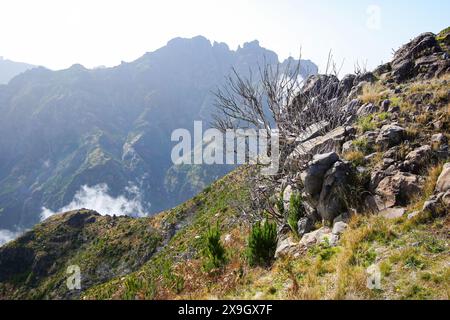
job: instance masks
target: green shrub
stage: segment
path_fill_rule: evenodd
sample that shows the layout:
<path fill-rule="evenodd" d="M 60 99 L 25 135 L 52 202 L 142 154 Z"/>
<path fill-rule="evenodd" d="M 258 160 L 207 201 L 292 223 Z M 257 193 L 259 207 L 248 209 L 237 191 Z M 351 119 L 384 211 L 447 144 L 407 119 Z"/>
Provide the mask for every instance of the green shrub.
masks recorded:
<path fill-rule="evenodd" d="M 225 249 L 222 245 L 220 240 L 221 234 L 218 226 L 210 228 L 207 233 L 205 239 L 205 245 L 204 254 L 206 258 L 206 261 L 204 266 L 207 271 L 221 267 L 226 261 L 226 253 Z"/>
<path fill-rule="evenodd" d="M 375 123 L 373 115 L 367 115 L 369 116 L 362 117 L 358 119 L 357 123 L 359 128 L 362 133 L 364 133 L 368 131 L 372 131 L 376 129 L 377 128 L 377 124 Z"/>
<path fill-rule="evenodd" d="M 367 155 L 373 152 L 374 150 L 373 145 L 369 143 L 367 138 L 366 137 L 362 137 L 358 139 L 353 141 L 352 145 L 359 151 Z"/>
<path fill-rule="evenodd" d="M 281 215 L 284 215 L 284 207 L 283 192 L 281 192 L 280 196 L 276 199 L 276 203 L 275 204 L 278 211 Z"/>
<path fill-rule="evenodd" d="M 383 112 L 378 114 L 378 118 L 380 121 L 389 120 L 391 117 L 391 113 L 387 112 Z"/>
<path fill-rule="evenodd" d="M 270 222 L 266 220 L 264 223 L 258 222 L 254 224 L 248 239 L 248 256 L 249 264 L 252 266 L 258 265 L 263 266 L 268 266 L 272 261 L 274 257 L 276 249 L 277 241 L 277 235 L 276 224 Z"/>
<path fill-rule="evenodd" d="M 290 204 L 288 214 L 288 224 L 294 233 L 297 234 L 298 232 L 298 223 L 299 219 L 305 216 L 304 207 L 303 209 L 302 203 L 302 199 L 301 195 L 297 193 L 293 193 L 290 198 Z"/>

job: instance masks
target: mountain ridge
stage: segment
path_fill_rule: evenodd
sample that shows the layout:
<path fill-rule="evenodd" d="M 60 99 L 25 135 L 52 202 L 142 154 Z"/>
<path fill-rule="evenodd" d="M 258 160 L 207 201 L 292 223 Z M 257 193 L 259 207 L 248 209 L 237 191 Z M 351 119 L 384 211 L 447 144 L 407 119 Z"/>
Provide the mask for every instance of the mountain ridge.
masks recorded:
<path fill-rule="evenodd" d="M 28 228 L 38 222 L 43 207 L 54 212 L 70 203 L 83 186 L 93 187 L 103 183 L 109 186 L 109 197 L 133 197 L 127 190 L 131 186 L 139 189 L 146 211 L 151 214 L 171 207 L 186 200 L 211 182 L 213 178 L 223 175 L 230 168 L 204 168 L 196 173 L 177 176 L 177 170 L 171 170 L 170 148 L 172 144 L 170 138 L 171 132 L 178 128 L 190 128 L 196 119 L 209 123 L 213 102 L 212 92 L 220 85 L 233 66 L 242 73 L 262 62 L 265 54 L 270 55 L 274 63 L 279 61 L 274 52 L 257 46 L 246 46 L 242 55 L 221 45 L 214 45 L 203 36 L 192 39 L 175 39 L 166 46 L 143 56 L 135 61 L 104 69 L 88 69 L 78 64 L 64 70 L 52 71 L 41 67 L 27 71 L 11 80 L 9 84 L 0 87 L 0 112 L 4 115 L 0 121 L 0 229 Z M 192 175 L 196 184 L 185 188 L 189 193 L 179 191 L 187 183 Z M 315 65 L 309 64 L 311 71 L 304 69 L 302 74 L 306 76 L 317 71 Z M 171 180 L 170 193 L 165 185 L 166 179 Z M 215 171 L 209 174 L 208 169 Z"/>
<path fill-rule="evenodd" d="M 7 276 L 0 280 L 0 298 L 163 299 L 419 299 L 450 299 L 449 240 L 450 170 L 448 141 L 450 137 L 450 62 L 448 49 L 449 31 L 438 34 L 423 34 L 404 45 L 392 61 L 370 72 L 338 79 L 332 75 L 311 76 L 298 97 L 310 96 L 328 82 L 333 86 L 322 99 L 323 103 L 345 96 L 340 111 L 352 114 L 345 126 L 299 143 L 298 148 L 286 160 L 292 162 L 289 170 L 276 180 L 261 186 L 255 166 L 241 166 L 181 205 L 149 218 L 101 217 L 89 210 L 79 210 L 52 217 L 18 239 L 0 249 L 0 270 L 8 270 Z M 261 189 L 272 190 L 267 206 L 281 215 L 281 221 L 276 221 L 276 237 L 270 257 L 263 265 L 252 265 L 248 259 L 251 240 L 255 227 L 272 223 L 260 209 L 256 191 Z M 144 242 L 156 234 L 161 236 L 146 249 L 153 250 L 144 260 L 120 259 L 114 253 L 128 252 L 132 258 L 136 250 L 127 248 L 130 240 Z M 73 264 L 79 265 L 87 281 L 79 292 L 67 290 L 65 286 L 66 268 Z M 210 268 L 211 251 L 207 251 L 215 225 L 218 231 L 220 245 L 227 255 L 218 266 Z M 82 241 L 81 249 L 58 258 L 41 246 L 59 242 L 69 246 Z M 302 143 L 314 144 L 313 159 L 304 166 L 298 166 Z M 378 270 L 381 286 L 374 289 L 367 285 L 369 270 Z M 119 264 L 129 265 L 137 261 L 126 275 L 115 273 Z M 102 228 L 100 245 L 86 228 Z M 24 268 L 17 273 L 9 267 L 17 264 Z M 75 229 L 88 237 L 72 236 Z M 55 268 L 40 268 L 43 261 Z M 111 223 L 91 221 L 92 217 Z M 290 217 L 301 212 L 294 222 Z M 98 272 L 106 277 L 97 279 Z"/>

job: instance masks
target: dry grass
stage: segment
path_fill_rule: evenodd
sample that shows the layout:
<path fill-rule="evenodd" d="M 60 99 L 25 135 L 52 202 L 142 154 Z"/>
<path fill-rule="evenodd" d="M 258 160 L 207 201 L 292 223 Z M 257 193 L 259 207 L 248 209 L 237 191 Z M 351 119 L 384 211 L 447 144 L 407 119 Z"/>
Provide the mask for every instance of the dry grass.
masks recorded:
<path fill-rule="evenodd" d="M 443 163 L 439 163 L 427 169 L 429 170 L 426 175 L 426 179 L 424 183 L 422 192 L 413 200 L 408 208 L 410 212 L 421 210 L 424 204 L 430 197 L 434 193 L 436 186 L 437 181 L 443 169 Z"/>
<path fill-rule="evenodd" d="M 375 82 L 377 83 L 369 84 L 365 85 L 362 90 L 362 93 L 359 98 L 363 103 L 369 103 L 378 104 L 383 100 L 388 98 L 388 92 L 385 86 L 384 86 L 379 82 Z"/>
<path fill-rule="evenodd" d="M 356 150 L 358 151 L 352 151 L 346 152 L 343 156 L 344 159 L 353 163 L 354 165 L 359 166 L 363 165 L 365 162 L 365 155 L 362 151 Z"/>

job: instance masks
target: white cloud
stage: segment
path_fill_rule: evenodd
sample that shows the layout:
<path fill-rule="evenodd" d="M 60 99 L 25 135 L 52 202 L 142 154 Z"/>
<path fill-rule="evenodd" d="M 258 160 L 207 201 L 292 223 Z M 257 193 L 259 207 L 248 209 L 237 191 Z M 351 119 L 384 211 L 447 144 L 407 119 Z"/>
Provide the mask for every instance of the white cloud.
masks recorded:
<path fill-rule="evenodd" d="M 73 200 L 67 205 L 57 210 L 56 212 L 44 207 L 42 208 L 41 217 L 41 221 L 46 219 L 55 214 L 83 208 L 94 210 L 103 215 L 114 215 L 121 216 L 123 215 L 139 217 L 147 216 L 146 208 L 150 205 L 143 203 L 141 192 L 137 186 L 131 185 L 125 189 L 127 196 L 121 195 L 115 198 L 108 194 L 108 186 L 105 184 L 101 184 L 91 187 L 84 185 L 75 195 Z"/>
<path fill-rule="evenodd" d="M 18 231 L 13 231 L 4 229 L 0 229 L 0 247 L 10 241 L 14 240 L 18 237 L 24 232 L 20 230 Z"/>

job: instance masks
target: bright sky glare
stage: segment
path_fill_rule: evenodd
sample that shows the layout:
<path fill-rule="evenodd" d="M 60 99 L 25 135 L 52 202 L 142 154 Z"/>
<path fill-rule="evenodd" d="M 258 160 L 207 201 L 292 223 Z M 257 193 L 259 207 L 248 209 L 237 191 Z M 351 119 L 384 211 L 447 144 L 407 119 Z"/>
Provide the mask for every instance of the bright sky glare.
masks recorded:
<path fill-rule="evenodd" d="M 449 25 L 450 1 L 435 0 L 265 0 L 40 0 L 1 0 L 0 5 L 0 56 L 14 60 L 45 66 L 52 69 L 66 68 L 78 62 L 88 67 L 117 65 L 122 61 L 131 61 L 166 44 L 171 38 L 203 35 L 212 41 L 226 42 L 233 49 L 247 41 L 258 39 L 261 45 L 278 53 L 281 60 L 290 55 L 298 56 L 299 48 L 302 47 L 302 57 L 313 60 L 324 71 L 329 50 L 333 50 L 336 61 L 340 63 L 346 58 L 342 73 L 352 72 L 356 61 L 367 65 L 370 69 L 391 57 L 392 51 L 414 36 L 425 31 L 437 32 Z"/>

